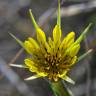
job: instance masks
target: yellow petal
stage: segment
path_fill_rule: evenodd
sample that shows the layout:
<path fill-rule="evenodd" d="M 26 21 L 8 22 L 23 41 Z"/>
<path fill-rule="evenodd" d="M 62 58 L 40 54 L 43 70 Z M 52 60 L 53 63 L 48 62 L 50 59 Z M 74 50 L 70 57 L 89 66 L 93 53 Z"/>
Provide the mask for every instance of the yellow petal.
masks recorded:
<path fill-rule="evenodd" d="M 37 39 L 40 44 L 45 44 L 46 40 L 46 36 L 44 32 L 39 28 L 36 30 L 37 34 Z"/>
<path fill-rule="evenodd" d="M 24 60 L 26 65 L 27 67 L 28 65 L 28 69 L 29 68 L 31 72 L 38 72 L 37 68 L 34 63 L 29 57 L 28 59 L 26 59 Z"/>
<path fill-rule="evenodd" d="M 50 36 L 48 39 L 48 43 L 51 48 L 53 47 L 53 42 Z"/>
<path fill-rule="evenodd" d="M 64 48 L 63 49 L 65 48 L 63 47 L 69 47 L 73 42 L 74 44 L 74 40 L 75 34 L 74 32 L 70 32 L 63 40 L 60 46 L 60 49 Z"/>
<path fill-rule="evenodd" d="M 32 38 L 28 38 L 28 39 L 32 45 L 35 49 L 39 48 L 39 46 L 36 41 Z"/>
<path fill-rule="evenodd" d="M 38 72 L 37 74 L 40 76 L 44 77 L 48 75 L 44 72 Z"/>
<path fill-rule="evenodd" d="M 67 43 L 73 39 L 74 41 L 75 36 L 75 32 L 70 32 L 65 38 L 67 39 L 65 40 Z"/>
<path fill-rule="evenodd" d="M 29 54 L 32 54 L 33 52 L 33 48 L 34 48 L 30 42 L 29 41 L 25 41 L 24 44 L 24 46 L 26 50 Z"/>
<path fill-rule="evenodd" d="M 49 36 L 48 40 L 48 44 L 50 48 L 50 52 L 52 55 L 55 47 L 55 46 L 51 38 Z"/>
<path fill-rule="evenodd" d="M 70 47 L 69 54 L 71 57 L 72 57 L 76 55 L 77 55 L 78 52 L 80 48 L 80 44 L 76 44 L 78 45 L 74 45 L 71 49 Z"/>
<path fill-rule="evenodd" d="M 45 46 L 46 48 L 48 53 L 51 53 L 51 48 L 47 42 L 46 41 Z"/>
<path fill-rule="evenodd" d="M 76 63 L 77 59 L 77 55 L 76 57 L 75 55 L 71 61 L 71 66 Z"/>
<path fill-rule="evenodd" d="M 55 45 L 59 40 L 60 42 L 62 32 L 61 31 L 59 24 L 58 26 L 57 24 L 53 30 L 53 38 Z"/>

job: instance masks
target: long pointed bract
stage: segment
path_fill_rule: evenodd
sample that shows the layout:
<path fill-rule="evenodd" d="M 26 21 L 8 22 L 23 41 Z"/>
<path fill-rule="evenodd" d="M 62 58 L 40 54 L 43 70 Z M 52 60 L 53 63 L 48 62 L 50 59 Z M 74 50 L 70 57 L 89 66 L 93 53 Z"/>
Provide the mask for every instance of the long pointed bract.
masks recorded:
<path fill-rule="evenodd" d="M 72 79 L 67 76 L 66 75 L 63 79 L 68 82 L 72 84 L 76 84 L 75 83 Z"/>
<path fill-rule="evenodd" d="M 23 65 L 17 64 L 9 64 L 9 66 L 21 68 L 28 68 L 28 67 Z"/>
<path fill-rule="evenodd" d="M 58 8 L 57 21 L 57 26 L 58 24 L 60 28 L 61 26 L 61 22 L 60 9 L 60 0 L 58 0 Z"/>
<path fill-rule="evenodd" d="M 23 79 L 27 81 L 36 79 L 42 77 L 38 75 L 33 75 L 35 76 L 30 76 L 30 77 Z"/>
<path fill-rule="evenodd" d="M 15 36 L 11 33 L 9 31 L 9 34 L 21 45 L 24 49 L 24 45 L 22 41 L 20 40 Z"/>
<path fill-rule="evenodd" d="M 78 61 L 77 62 L 81 61 L 83 59 L 91 53 L 92 53 L 93 49 L 89 49 L 88 51 L 79 57 L 78 56 Z"/>
<path fill-rule="evenodd" d="M 87 34 L 89 30 L 92 25 L 92 23 L 90 23 L 87 27 L 82 33 L 79 37 L 75 42 L 74 44 L 78 44 L 79 43 L 83 40 L 85 35 Z"/>
<path fill-rule="evenodd" d="M 32 13 L 32 11 L 33 10 L 29 9 L 29 13 L 31 18 L 31 20 L 33 24 L 35 29 L 37 30 L 39 28 L 36 22 Z"/>

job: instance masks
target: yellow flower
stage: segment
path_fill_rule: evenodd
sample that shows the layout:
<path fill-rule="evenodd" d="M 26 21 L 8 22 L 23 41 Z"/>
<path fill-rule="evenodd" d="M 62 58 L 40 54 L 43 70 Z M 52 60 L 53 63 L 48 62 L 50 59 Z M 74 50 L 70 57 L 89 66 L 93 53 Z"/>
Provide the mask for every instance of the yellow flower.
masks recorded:
<path fill-rule="evenodd" d="M 33 24 L 36 30 L 37 41 L 30 37 L 22 43 L 21 41 L 11 34 L 25 49 L 31 56 L 30 58 L 26 58 L 25 61 L 24 59 L 26 67 L 32 72 L 34 72 L 37 74 L 34 76 L 32 76 L 24 80 L 29 80 L 41 77 L 47 77 L 52 81 L 56 82 L 61 79 L 63 79 L 69 82 L 74 83 L 67 75 L 71 68 L 78 60 L 77 54 L 80 48 L 80 43 L 83 39 L 85 35 L 88 31 L 89 27 L 90 29 L 91 24 L 89 24 L 89 25 L 75 42 L 74 38 L 75 40 L 75 32 L 71 32 L 65 36 L 63 40 L 61 39 L 62 33 L 60 23 L 61 23 L 60 14 L 60 0 L 58 0 L 58 14 L 57 23 L 53 30 L 53 38 L 49 37 L 47 41 L 46 37 L 45 32 L 42 31 L 42 30 L 37 24 L 35 20 L 31 11 L 31 9 L 29 9 L 29 11 L 31 18 Z"/>
<path fill-rule="evenodd" d="M 77 56 L 76 56 L 80 48 L 80 44 L 79 43 L 77 44 L 73 44 L 75 43 L 74 40 L 75 34 L 74 32 L 70 32 L 62 41 L 61 39 L 61 35 L 62 33 L 60 27 L 57 25 L 56 25 L 53 31 L 53 36 L 52 40 L 49 36 L 48 41 L 47 43 L 46 38 L 46 37 L 43 31 L 40 29 L 37 30 L 37 37 L 38 43 L 32 38 L 31 37 L 27 39 L 24 43 L 24 46 L 26 49 L 28 53 L 32 55 L 31 57 L 24 60 L 26 65 L 27 67 L 28 65 L 29 70 L 32 72 L 36 72 L 36 74 L 43 77 L 47 76 L 51 81 L 58 81 L 60 78 L 65 79 L 66 77 L 67 72 L 69 71 L 71 67 L 75 64 L 77 60 Z"/>

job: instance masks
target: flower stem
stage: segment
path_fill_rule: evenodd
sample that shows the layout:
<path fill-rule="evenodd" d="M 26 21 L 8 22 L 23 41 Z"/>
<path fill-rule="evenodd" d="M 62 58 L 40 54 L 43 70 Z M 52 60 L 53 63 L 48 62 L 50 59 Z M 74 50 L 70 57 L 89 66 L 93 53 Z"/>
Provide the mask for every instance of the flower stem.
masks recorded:
<path fill-rule="evenodd" d="M 69 92 L 69 91 L 64 85 L 62 81 L 57 81 L 59 82 L 53 82 L 51 85 L 52 91 L 53 89 L 54 96 L 72 96 Z"/>

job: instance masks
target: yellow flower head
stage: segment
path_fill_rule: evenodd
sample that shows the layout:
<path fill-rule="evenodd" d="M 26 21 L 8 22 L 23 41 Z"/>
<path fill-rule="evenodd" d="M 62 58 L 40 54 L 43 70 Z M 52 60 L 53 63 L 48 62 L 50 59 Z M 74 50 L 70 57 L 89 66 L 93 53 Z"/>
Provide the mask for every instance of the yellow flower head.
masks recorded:
<path fill-rule="evenodd" d="M 84 37 L 84 36 L 87 32 L 91 24 L 88 26 L 76 41 L 74 40 L 75 38 L 75 32 L 70 32 L 67 36 L 66 35 L 62 41 L 61 39 L 62 33 L 60 24 L 61 26 L 60 9 L 60 0 L 58 0 L 58 10 L 57 23 L 53 30 L 53 38 L 49 37 L 47 41 L 46 38 L 46 36 L 44 32 L 37 24 L 35 20 L 31 11 L 31 9 L 29 9 L 29 11 L 31 18 L 33 24 L 36 30 L 37 40 L 37 41 L 30 37 L 26 40 L 25 41 L 23 44 L 19 41 L 19 42 L 31 56 L 31 57 L 24 60 L 27 67 L 31 72 L 35 72 L 36 74 L 36 75 L 28 78 L 25 80 L 29 80 L 40 77 L 48 77 L 51 81 L 55 81 L 55 82 L 61 79 L 63 79 L 72 83 L 74 83 L 67 75 L 68 72 L 74 64 L 78 61 L 77 54 L 80 48 L 80 43 Z M 14 35 L 13 37 L 15 38 Z"/>

